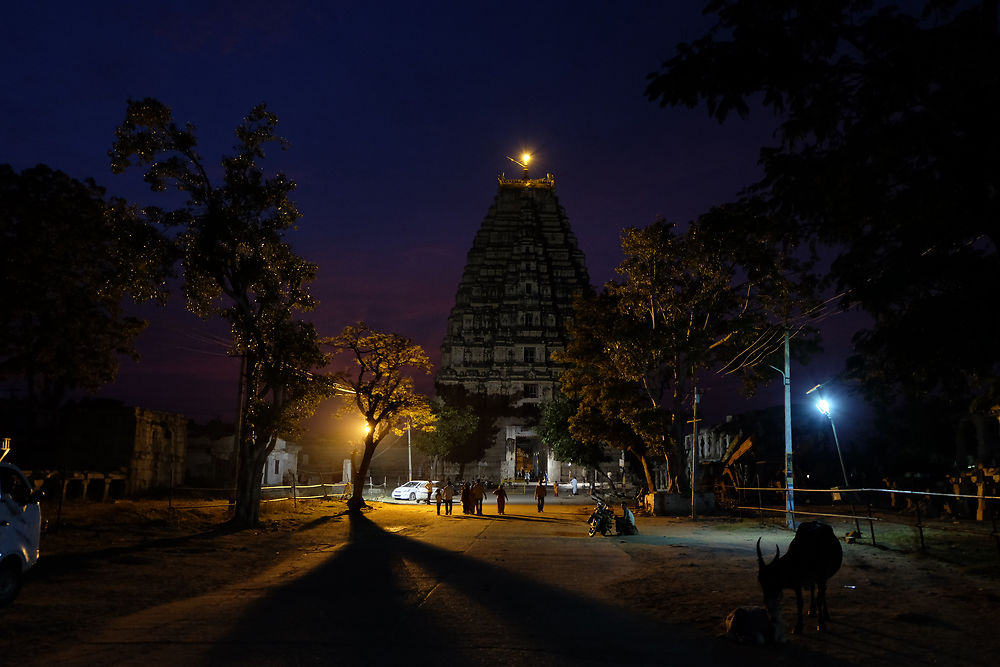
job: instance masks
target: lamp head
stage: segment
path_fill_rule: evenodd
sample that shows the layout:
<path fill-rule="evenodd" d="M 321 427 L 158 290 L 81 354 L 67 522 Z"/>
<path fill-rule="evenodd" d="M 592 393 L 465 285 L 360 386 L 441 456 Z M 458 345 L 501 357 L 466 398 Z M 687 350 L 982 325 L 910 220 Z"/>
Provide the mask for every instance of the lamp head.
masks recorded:
<path fill-rule="evenodd" d="M 830 416 L 831 412 L 831 407 L 829 402 L 825 399 L 819 399 L 816 404 L 817 409 L 823 414 L 828 417 Z"/>

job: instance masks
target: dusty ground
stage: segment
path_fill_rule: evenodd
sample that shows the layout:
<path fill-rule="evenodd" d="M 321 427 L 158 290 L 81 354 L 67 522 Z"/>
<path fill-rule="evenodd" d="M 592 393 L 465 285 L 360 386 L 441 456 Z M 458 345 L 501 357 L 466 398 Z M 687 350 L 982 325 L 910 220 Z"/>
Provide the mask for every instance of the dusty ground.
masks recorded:
<path fill-rule="evenodd" d="M 35 646 L 58 647 L 116 617 L 170 601 L 192 597 L 237 581 L 318 541 L 347 540 L 349 523 L 339 501 L 315 501 L 293 507 L 287 503 L 268 505 L 259 529 L 235 533 L 219 530 L 226 507 L 172 510 L 156 502 L 67 505 L 58 524 L 43 536 L 43 558 L 30 574 L 18 602 L 0 612 L 0 652 L 4 664 L 31 665 Z M 830 585 L 829 602 L 834 621 L 825 635 L 810 629 L 783 647 L 747 647 L 753 663 L 794 664 L 800 656 L 828 658 L 827 664 L 906 665 L 994 665 L 1000 652 L 1000 557 L 982 529 L 952 538 L 929 534 L 930 549 L 920 552 L 911 529 L 893 531 L 882 525 L 877 533 L 882 546 L 845 545 L 845 564 Z M 627 555 L 629 565 L 614 572 L 596 572 L 610 597 L 661 622 L 677 623 L 712 639 L 722 632 L 722 618 L 736 606 L 759 603 L 752 546 L 760 535 L 767 554 L 779 543 L 784 552 L 791 534 L 755 519 L 688 519 L 639 517 L 640 536 L 625 538 L 593 538 L 613 541 Z M 414 512 L 411 506 L 376 505 L 368 517 L 383 526 L 434 521 L 433 514 Z M 589 506 L 565 507 L 566 533 L 572 539 L 583 533 Z M 789 619 L 795 606 L 787 597 L 785 607 Z M 839 535 L 854 527 L 834 525 Z"/>
<path fill-rule="evenodd" d="M 790 644 L 836 660 L 830 664 L 896 665 L 995 665 L 1000 655 L 1000 558 L 994 545 L 979 532 L 965 540 L 943 543 L 922 553 L 911 549 L 911 530 L 879 527 L 881 547 L 864 544 L 844 544 L 844 564 L 829 584 L 828 599 L 833 620 L 827 633 L 817 633 L 806 618 L 806 632 L 791 639 Z M 675 537 L 658 538 L 645 531 L 639 544 L 623 546 L 647 574 L 620 582 L 631 600 L 676 621 L 690 624 L 707 633 L 719 630 L 719 620 L 737 606 L 760 603 L 755 577 L 756 564 L 747 558 L 760 534 L 765 557 L 774 554 L 775 543 L 785 549 L 792 535 L 776 526 L 762 528 L 759 521 L 746 520 L 738 523 L 703 521 L 690 534 L 690 547 Z M 786 592 L 784 603 L 786 626 L 791 629 L 795 613 L 794 593 Z M 854 526 L 843 524 L 837 531 L 842 536 Z M 971 566 L 944 561 L 968 561 Z"/>

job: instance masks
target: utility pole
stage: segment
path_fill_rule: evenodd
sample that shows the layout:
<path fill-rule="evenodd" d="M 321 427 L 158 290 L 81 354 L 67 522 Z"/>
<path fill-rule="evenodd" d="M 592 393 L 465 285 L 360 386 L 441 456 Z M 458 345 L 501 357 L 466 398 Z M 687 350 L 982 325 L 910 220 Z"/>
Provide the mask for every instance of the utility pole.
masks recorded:
<path fill-rule="evenodd" d="M 693 418 L 692 420 L 693 428 L 691 452 L 690 451 L 691 463 L 690 479 L 691 491 L 691 518 L 694 519 L 696 514 L 696 491 L 696 467 L 698 440 L 698 421 L 697 410 L 700 399 L 700 396 L 695 386 L 694 395 Z"/>
<path fill-rule="evenodd" d="M 412 461 L 411 438 L 411 432 L 412 422 L 408 425 L 407 432 L 408 456 L 408 481 L 413 479 L 412 470 Z"/>
<path fill-rule="evenodd" d="M 790 369 L 790 355 L 789 332 L 786 327 L 784 342 L 784 387 L 785 449 L 786 502 L 786 523 L 789 530 L 795 530 L 794 507 L 794 487 L 791 416 Z"/>
<path fill-rule="evenodd" d="M 770 367 L 782 374 L 784 385 L 785 450 L 786 513 L 786 522 L 788 529 L 794 531 L 796 527 L 794 517 L 794 488 L 791 421 L 790 363 L 789 331 L 786 327 L 784 339 L 784 371 L 773 366 Z"/>

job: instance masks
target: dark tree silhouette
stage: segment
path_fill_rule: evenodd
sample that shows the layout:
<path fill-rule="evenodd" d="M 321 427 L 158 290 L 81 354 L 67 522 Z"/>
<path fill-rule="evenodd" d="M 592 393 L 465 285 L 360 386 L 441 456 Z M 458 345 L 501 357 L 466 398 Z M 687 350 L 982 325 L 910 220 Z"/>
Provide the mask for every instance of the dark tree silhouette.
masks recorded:
<path fill-rule="evenodd" d="M 106 199 L 105 190 L 90 179 L 82 182 L 42 164 L 17 174 L 9 165 L 0 165 L 0 245 L 3 249 L 3 287 L 0 291 L 0 378 L 23 378 L 30 404 L 38 402 L 50 408 L 58 407 L 68 390 L 80 389 L 93 391 L 115 379 L 121 355 L 138 358 L 133 342 L 148 323 L 127 313 L 123 306 L 128 298 L 138 302 L 167 299 L 166 281 L 174 258 L 170 241 L 152 224 L 119 198 Z"/>
<path fill-rule="evenodd" d="M 188 200 L 171 212 L 148 206 L 145 210 L 152 219 L 179 228 L 178 241 L 184 269 L 184 287 L 188 309 L 201 317 L 219 316 L 232 323 L 233 339 L 232 352 L 242 357 L 241 412 L 236 438 L 238 445 L 234 525 L 252 526 L 258 521 L 263 467 L 280 434 L 291 436 L 300 421 L 313 413 L 319 402 L 334 390 L 326 378 L 308 372 L 327 363 L 313 324 L 295 318 L 296 312 L 309 311 L 315 303 L 308 289 L 317 267 L 297 256 L 283 236 L 301 216 L 288 196 L 296 185 L 281 173 L 267 179 L 259 166 L 268 145 L 286 143 L 275 134 L 277 119 L 263 104 L 256 106 L 237 128 L 235 154 L 223 159 L 220 183 L 213 182 L 208 165 L 198 153 L 194 126 L 177 127 L 168 107 L 154 99 L 128 102 L 125 120 L 115 133 L 117 138 L 110 152 L 114 172 L 121 173 L 135 161 L 145 168 L 145 179 L 153 191 L 177 190 Z"/>
<path fill-rule="evenodd" d="M 764 108 L 776 113 L 775 145 L 760 149 L 764 176 L 728 208 L 738 213 L 721 218 L 732 235 L 805 249 L 818 243 L 834 256 L 828 275 L 846 307 L 859 305 L 873 317 L 873 325 L 855 336 L 857 356 L 850 361 L 850 371 L 873 396 L 919 399 L 932 393 L 960 410 L 987 407 L 1000 399 L 1000 348 L 995 344 L 993 308 L 998 278 L 1000 147 L 994 112 L 1000 101 L 1000 30 L 997 0 L 965 3 L 931 1 L 900 4 L 851 0 L 762 2 L 754 0 L 713 0 L 705 8 L 717 21 L 705 37 L 677 46 L 675 52 L 650 79 L 646 95 L 662 105 L 706 106 L 709 115 L 723 122 L 732 112 L 742 116 Z"/>

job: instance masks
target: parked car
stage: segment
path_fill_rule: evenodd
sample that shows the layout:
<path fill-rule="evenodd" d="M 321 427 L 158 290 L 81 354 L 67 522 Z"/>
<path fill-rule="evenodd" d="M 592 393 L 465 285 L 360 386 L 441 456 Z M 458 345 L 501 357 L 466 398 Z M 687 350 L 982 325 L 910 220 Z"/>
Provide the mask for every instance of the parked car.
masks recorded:
<path fill-rule="evenodd" d="M 0 607 L 8 604 L 14 600 L 19 592 L 23 574 L 35 564 L 39 556 L 41 518 L 38 497 L 31 485 L 19 468 L 9 463 L 0 463 Z"/>
<path fill-rule="evenodd" d="M 428 493 L 426 488 L 427 480 L 412 480 L 394 489 L 392 493 L 392 498 L 398 500 L 424 501 L 428 499 Z M 437 486 L 438 482 L 434 480 L 433 484 Z"/>

